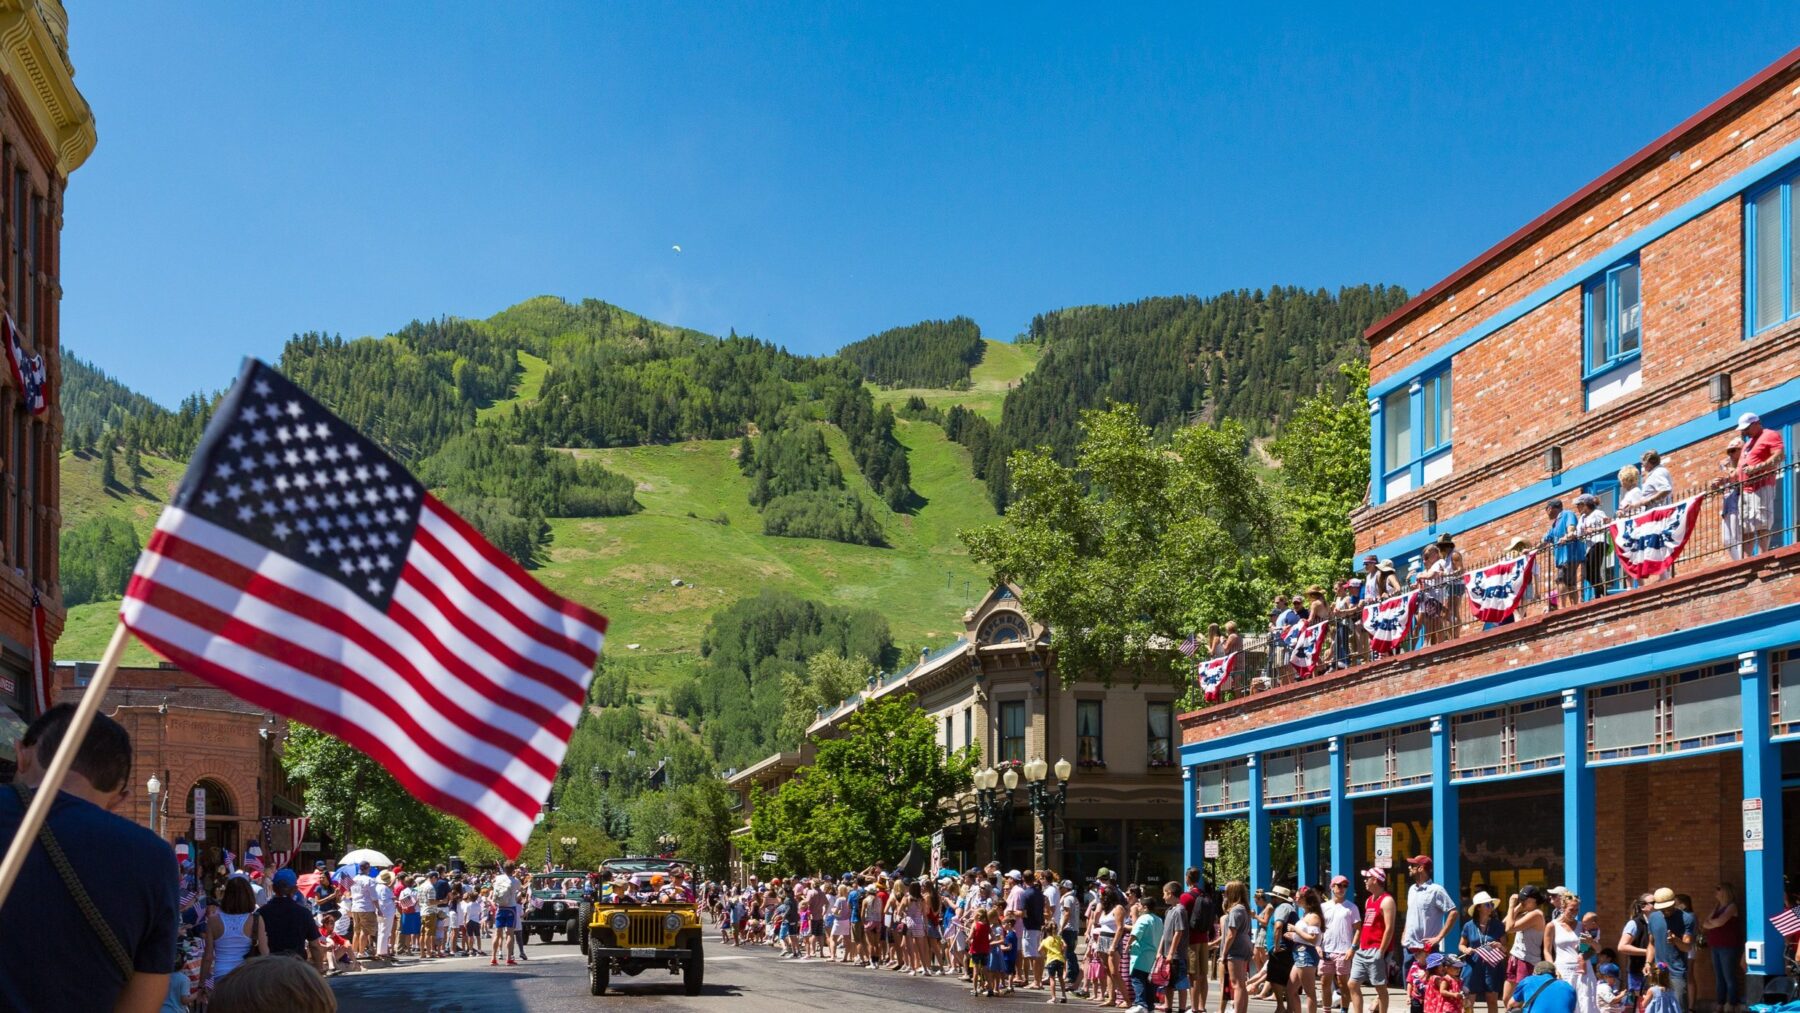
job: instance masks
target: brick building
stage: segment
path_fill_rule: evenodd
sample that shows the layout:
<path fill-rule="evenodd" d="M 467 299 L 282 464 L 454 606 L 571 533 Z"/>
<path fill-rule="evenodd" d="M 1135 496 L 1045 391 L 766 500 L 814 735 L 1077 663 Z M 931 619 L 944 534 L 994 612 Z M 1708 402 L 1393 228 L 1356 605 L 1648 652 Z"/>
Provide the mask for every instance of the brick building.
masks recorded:
<path fill-rule="evenodd" d="M 196 843 L 203 867 L 217 864 L 221 848 L 241 855 L 260 830 L 260 818 L 303 816 L 297 792 L 289 784 L 278 758 L 287 734 L 287 720 L 240 699 L 166 662 L 152 666 L 121 666 L 101 703 L 99 711 L 120 722 L 132 736 L 132 800 L 119 814 L 156 830 L 169 841 L 181 835 Z M 97 666 L 89 661 L 56 665 L 54 701 L 77 702 Z M 205 841 L 196 840 L 195 794 L 204 794 Z M 146 788 L 153 775 L 161 784 L 161 796 L 153 797 Z"/>
<path fill-rule="evenodd" d="M 1784 907 L 1784 886 L 1800 864 L 1800 581 L 1791 462 L 1800 395 L 1800 53 L 1797 49 L 1511 235 L 1368 330 L 1373 470 L 1369 502 L 1353 516 L 1359 551 L 1393 560 L 1399 573 L 1448 533 L 1470 567 L 1505 558 L 1515 536 L 1537 545 L 1550 525 L 1546 503 L 1591 493 L 1610 515 L 1627 494 L 1619 472 L 1655 449 L 1673 476 L 1673 503 L 1710 488 L 1739 416 L 1751 411 L 1786 440 L 1772 505 L 1772 544 L 1747 551 L 1722 531 L 1720 490 L 1699 501 L 1695 531 L 1671 578 L 1637 584 L 1620 576 L 1610 547 L 1602 548 L 1595 582 L 1585 570 L 1565 585 L 1546 550 L 1538 555 L 1532 602 L 1512 624 L 1492 626 L 1460 616 L 1444 635 L 1402 653 L 1235 695 L 1182 717 L 1187 858 L 1198 859 L 1213 820 L 1248 819 L 1253 879 L 1316 882 L 1372 864 L 1377 827 L 1391 827 L 1396 857 L 1422 850 L 1436 856 L 1438 877 L 1467 899 L 1479 883 L 1503 897 L 1520 883 L 1567 884 L 1602 920 L 1604 942 L 1613 942 L 1638 891 L 1665 885 L 1689 894 L 1704 917 L 1718 883 L 1737 889 L 1749 932 L 1750 974 L 1781 974 L 1780 941 L 1766 920 Z M 1273 868 L 1269 833 L 1276 820 L 1296 820 L 1300 841 L 1292 868 Z M 1702 996 L 1711 996 L 1711 967 L 1698 968 Z"/>
<path fill-rule="evenodd" d="M 60 522 L 58 465 L 62 431 L 59 397 L 60 234 L 67 177 L 92 153 L 96 140 L 93 115 L 74 83 L 67 47 L 68 17 L 59 0 L 0 0 L 0 303 L 15 324 L 24 350 L 43 356 L 49 377 L 48 411 L 38 416 L 27 411 L 8 370 L 0 369 L 0 739 L 10 741 L 5 728 L 31 715 L 32 603 L 34 592 L 41 597 L 50 641 L 60 634 L 64 617 L 56 568 Z M 0 759 L 0 775 L 11 771 L 11 757 Z"/>

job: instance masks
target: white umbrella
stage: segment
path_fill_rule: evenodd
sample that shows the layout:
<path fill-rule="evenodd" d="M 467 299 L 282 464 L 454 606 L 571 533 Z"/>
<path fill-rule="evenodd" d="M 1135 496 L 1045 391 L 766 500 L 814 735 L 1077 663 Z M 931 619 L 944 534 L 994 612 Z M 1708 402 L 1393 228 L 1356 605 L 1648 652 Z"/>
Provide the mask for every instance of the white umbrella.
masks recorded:
<path fill-rule="evenodd" d="M 348 865 L 354 866 L 366 862 L 375 867 L 390 867 L 394 864 L 383 854 L 372 849 L 363 848 L 354 850 L 344 855 L 338 864 L 339 866 Z"/>

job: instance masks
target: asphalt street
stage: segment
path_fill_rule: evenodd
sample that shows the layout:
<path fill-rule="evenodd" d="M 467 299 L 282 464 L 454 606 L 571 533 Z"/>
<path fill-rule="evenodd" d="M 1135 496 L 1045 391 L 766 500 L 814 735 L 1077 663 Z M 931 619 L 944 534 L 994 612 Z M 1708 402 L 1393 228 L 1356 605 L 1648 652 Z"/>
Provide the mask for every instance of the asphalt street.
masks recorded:
<path fill-rule="evenodd" d="M 614 978 L 605 997 L 589 996 L 585 965 L 577 950 L 570 944 L 532 945 L 530 962 L 511 967 L 489 967 L 485 959 L 458 958 L 403 962 L 400 966 L 333 977 L 331 981 L 344 1013 L 410 1013 L 414 1011 L 555 1011 L 644 1011 L 648 1013 L 685 1013 L 689 1011 L 764 1013 L 908 1011 L 1022 1011 L 1045 1008 L 1046 993 L 1026 989 L 1010 997 L 976 999 L 953 978 L 923 978 L 815 961 L 782 960 L 769 947 L 730 948 L 708 938 L 705 987 L 699 997 L 684 996 L 679 977 L 652 969 L 635 978 Z M 1095 1007 L 1077 998 L 1055 1008 L 1074 1013 L 1093 1013 Z M 1252 1011 L 1269 1008 L 1268 1004 L 1252 1003 Z"/>

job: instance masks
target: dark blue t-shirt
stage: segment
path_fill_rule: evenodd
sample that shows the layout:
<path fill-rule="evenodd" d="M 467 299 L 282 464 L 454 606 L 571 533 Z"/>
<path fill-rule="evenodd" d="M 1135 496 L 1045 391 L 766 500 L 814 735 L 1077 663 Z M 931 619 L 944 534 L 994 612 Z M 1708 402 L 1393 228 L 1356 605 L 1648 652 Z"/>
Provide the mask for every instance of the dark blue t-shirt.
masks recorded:
<path fill-rule="evenodd" d="M 1520 981 L 1513 997 L 1522 1003 L 1522 1008 L 1530 1013 L 1574 1013 L 1577 1002 L 1577 994 L 1573 986 L 1551 975 L 1533 975 Z"/>
<path fill-rule="evenodd" d="M 1688 934 L 1692 928 L 1685 914 L 1677 908 L 1672 907 L 1664 910 L 1655 910 L 1648 916 L 1649 938 L 1655 946 L 1657 960 L 1668 964 L 1672 975 L 1685 978 L 1688 971 L 1686 949 L 1668 938 L 1671 934 L 1677 937 Z"/>
<path fill-rule="evenodd" d="M 22 1010 L 111 1010 L 124 984 L 123 975 L 71 897 L 67 886 L 42 848 L 35 843 L 0 913 L 0 953 L 0 1008 Z M 132 958 L 135 972 L 166 975 L 174 970 L 178 911 L 175 858 L 171 847 L 148 830 L 64 792 L 53 804 L 47 820 L 76 874 L 103 917 Z M 23 821 L 24 807 L 11 786 L 0 787 L 0 847 L 9 846 Z"/>

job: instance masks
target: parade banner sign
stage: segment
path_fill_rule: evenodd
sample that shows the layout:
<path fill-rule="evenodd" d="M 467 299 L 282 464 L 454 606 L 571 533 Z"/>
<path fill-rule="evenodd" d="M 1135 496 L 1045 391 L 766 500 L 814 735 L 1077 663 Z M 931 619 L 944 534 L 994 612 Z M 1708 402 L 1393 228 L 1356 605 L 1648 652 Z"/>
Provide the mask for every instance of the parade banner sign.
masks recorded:
<path fill-rule="evenodd" d="M 1504 623 L 1513 615 L 1529 587 L 1535 553 L 1528 553 L 1463 575 L 1470 611 L 1474 617 L 1489 623 Z"/>
<path fill-rule="evenodd" d="M 1687 543 L 1699 514 L 1699 502 L 1704 496 L 1703 492 L 1683 501 L 1613 520 L 1609 528 L 1617 557 L 1625 574 L 1634 579 L 1645 580 L 1671 568 Z"/>
<path fill-rule="evenodd" d="M 1363 607 L 1363 624 L 1370 636 L 1372 650 L 1377 653 L 1390 653 L 1407 639 L 1418 602 L 1419 592 L 1414 590 Z"/>

